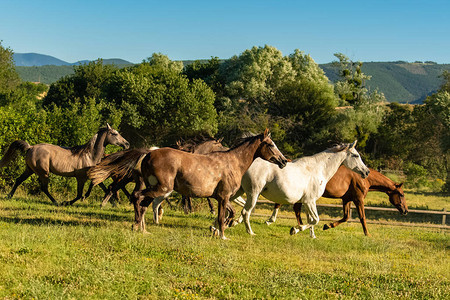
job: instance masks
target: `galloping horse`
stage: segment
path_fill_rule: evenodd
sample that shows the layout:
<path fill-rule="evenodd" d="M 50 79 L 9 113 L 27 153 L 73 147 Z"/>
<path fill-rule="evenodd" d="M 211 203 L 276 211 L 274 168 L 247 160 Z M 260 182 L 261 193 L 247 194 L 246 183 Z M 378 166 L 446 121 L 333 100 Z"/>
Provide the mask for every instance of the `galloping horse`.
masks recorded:
<path fill-rule="evenodd" d="M 134 172 L 136 176 L 140 176 L 140 171 L 127 168 L 120 170 L 121 161 L 127 160 L 127 156 L 134 157 L 138 160 L 142 158 L 151 150 L 159 149 L 157 147 L 153 147 L 149 149 L 141 149 L 137 150 L 142 155 L 135 156 L 136 150 L 131 150 L 118 152 L 109 157 L 105 157 L 93 170 L 89 172 L 89 176 L 92 176 L 98 184 L 101 184 L 101 179 L 105 179 L 110 176 L 114 181 L 106 190 L 101 206 L 104 207 L 112 196 L 117 196 L 119 190 L 122 189 L 129 199 L 131 195 L 128 192 L 125 187 L 129 183 L 136 179 L 132 174 Z M 211 137 L 203 137 L 195 138 L 185 141 L 177 141 L 175 148 L 177 149 L 188 152 L 200 154 L 204 154 L 216 151 L 223 151 L 228 149 L 221 144 L 221 139 L 217 140 Z M 214 209 L 208 198 L 210 209 Z M 137 165 L 140 170 L 140 164 L 137 164 Z M 90 189 L 92 188 L 93 184 L 92 182 Z M 118 167 L 118 171 L 114 169 Z M 139 185 L 141 183 L 135 183 Z"/>
<path fill-rule="evenodd" d="M 226 151 L 230 149 L 221 144 L 223 138 L 216 140 L 214 139 L 201 142 L 200 140 L 193 139 L 186 141 L 177 141 L 176 145 L 178 145 L 176 149 L 192 153 L 200 154 L 204 154 L 216 151 Z M 192 212 L 192 204 L 191 197 L 183 196 L 181 202 L 183 206 L 184 212 L 187 214 Z M 207 198 L 208 203 L 211 213 L 214 214 L 214 207 L 212 203 L 210 198 Z M 234 217 L 234 209 L 231 205 L 230 208 Z"/>
<path fill-rule="evenodd" d="M 229 202 L 230 197 L 239 189 L 242 176 L 250 166 L 254 159 L 260 157 L 277 165 L 282 168 L 286 165 L 287 161 L 270 138 L 268 129 L 262 134 L 244 138 L 239 144 L 227 151 L 221 152 L 214 152 L 202 155 L 189 153 L 169 148 L 164 148 L 153 151 L 146 155 L 142 162 L 141 170 L 147 188 L 141 192 L 145 197 L 140 206 L 147 206 L 153 202 L 153 209 L 155 215 L 161 202 L 175 190 L 182 195 L 194 197 L 212 197 L 218 200 L 218 212 L 219 234 L 222 239 L 226 239 L 224 234 L 225 224 L 225 210 Z M 145 212 L 140 217 L 139 224 L 145 229 Z"/>
<path fill-rule="evenodd" d="M 323 229 L 326 230 L 335 227 L 348 220 L 350 215 L 350 206 L 352 201 L 356 206 L 365 236 L 370 236 L 367 227 L 364 206 L 364 200 L 368 192 L 375 191 L 383 192 L 388 195 L 390 203 L 397 208 L 402 215 L 408 214 L 408 209 L 402 188 L 403 183 L 398 184 L 391 180 L 374 169 L 370 169 L 370 173 L 368 177 L 363 179 L 357 174 L 344 166 L 341 166 L 336 173 L 327 184 L 325 191 L 322 197 L 331 198 L 342 198 L 344 215 L 342 219 L 332 223 L 324 225 Z M 299 225 L 302 225 L 300 214 L 302 204 L 298 202 L 294 205 L 294 209 L 297 219 Z M 271 218 L 265 222 L 269 225 L 277 220 L 276 218 L 280 204 L 276 203 Z"/>
<path fill-rule="evenodd" d="M 87 180 L 87 172 L 89 168 L 97 164 L 104 155 L 105 147 L 109 144 L 128 148 L 129 144 L 118 132 L 107 124 L 106 128 L 101 128 L 86 144 L 69 148 L 59 146 L 50 144 L 38 144 L 31 146 L 26 142 L 21 140 L 17 140 L 10 145 L 3 158 L 0 162 L 0 167 L 4 166 L 13 158 L 14 154 L 17 150 L 21 150 L 25 155 L 26 167 L 25 171 L 17 178 L 13 187 L 8 197 L 12 198 L 18 186 L 25 180 L 34 173 L 38 174 L 42 190 L 55 205 L 59 204 L 51 195 L 48 190 L 49 177 L 50 173 L 66 177 L 75 177 L 77 181 L 77 195 L 75 199 L 71 201 L 63 202 L 63 204 L 71 204 L 81 198 L 84 185 Z"/>
<path fill-rule="evenodd" d="M 258 198 L 260 194 L 269 200 L 282 204 L 293 204 L 299 202 L 305 203 L 308 219 L 308 225 L 299 226 L 299 228 L 292 227 L 291 234 L 295 234 L 300 230 L 304 230 L 310 227 L 310 236 L 315 239 L 314 227 L 319 221 L 316 205 L 316 200 L 322 195 L 327 183 L 336 172 L 341 164 L 343 164 L 364 177 L 368 176 L 369 170 L 363 163 L 359 154 L 355 149 L 356 141 L 351 144 L 341 144 L 309 157 L 305 157 L 289 162 L 285 168 L 281 170 L 275 168 L 270 164 L 262 160 L 255 160 L 243 177 L 240 190 L 231 198 L 236 198 L 245 192 L 247 195 L 247 200 L 242 211 L 242 215 L 248 234 L 254 235 L 250 225 L 250 215 L 256 204 Z"/>

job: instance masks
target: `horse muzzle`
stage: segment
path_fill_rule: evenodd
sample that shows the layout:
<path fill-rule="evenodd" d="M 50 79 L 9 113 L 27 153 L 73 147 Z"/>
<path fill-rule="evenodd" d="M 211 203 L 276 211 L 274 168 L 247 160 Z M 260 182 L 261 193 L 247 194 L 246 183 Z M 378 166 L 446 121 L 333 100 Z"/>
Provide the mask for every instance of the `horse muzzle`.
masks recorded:
<path fill-rule="evenodd" d="M 275 159 L 275 163 L 279 166 L 280 169 L 283 169 L 287 164 L 288 160 L 284 158 L 277 158 L 279 159 Z"/>

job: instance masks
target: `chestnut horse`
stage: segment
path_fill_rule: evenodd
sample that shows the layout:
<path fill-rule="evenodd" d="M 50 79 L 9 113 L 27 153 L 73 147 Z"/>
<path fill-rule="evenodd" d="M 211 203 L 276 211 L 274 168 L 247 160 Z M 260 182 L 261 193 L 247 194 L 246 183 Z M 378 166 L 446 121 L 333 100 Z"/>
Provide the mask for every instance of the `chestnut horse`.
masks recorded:
<path fill-rule="evenodd" d="M 220 238 L 226 239 L 224 234 L 225 226 L 225 211 L 231 197 L 239 189 L 242 177 L 255 159 L 259 157 L 276 164 L 281 168 L 286 166 L 287 161 L 271 139 L 267 128 L 263 134 L 242 139 L 238 145 L 225 152 L 214 152 L 202 155 L 184 152 L 170 148 L 164 148 L 155 150 L 146 155 L 141 164 L 141 170 L 147 188 L 141 192 L 145 198 L 139 205 L 146 206 L 153 202 L 154 218 L 158 219 L 156 213 L 162 201 L 170 195 L 174 190 L 183 195 L 194 197 L 211 197 L 218 200 L 218 225 Z M 138 224 L 145 230 L 145 211 L 141 216 Z"/>
<path fill-rule="evenodd" d="M 344 215 L 342 219 L 332 223 L 324 225 L 323 229 L 326 230 L 335 227 L 348 220 L 350 215 L 350 209 L 351 201 L 356 206 L 365 236 L 370 236 L 367 227 L 364 206 L 364 200 L 368 192 L 375 191 L 383 192 L 388 195 L 390 203 L 397 208 L 402 215 L 408 214 L 408 209 L 402 187 L 403 183 L 398 184 L 391 180 L 374 169 L 370 169 L 370 173 L 368 177 L 363 179 L 357 174 L 344 166 L 341 166 L 336 173 L 327 184 L 325 191 L 322 197 L 331 198 L 342 198 Z M 295 203 L 294 209 L 297 219 L 299 225 L 303 225 L 300 217 L 301 203 Z M 269 225 L 275 221 L 280 204 L 276 204 L 271 218 L 265 222 Z"/>
<path fill-rule="evenodd" d="M 72 204 L 82 197 L 83 187 L 88 178 L 87 175 L 89 168 L 95 165 L 100 161 L 104 154 L 106 146 L 110 144 L 127 148 L 129 147 L 129 143 L 114 129 L 113 130 L 108 123 L 105 128 L 101 128 L 86 144 L 69 148 L 59 146 L 50 144 L 38 144 L 31 146 L 26 142 L 21 140 L 17 140 L 11 144 L 0 162 L 0 167 L 4 166 L 13 158 L 14 154 L 17 150 L 21 150 L 25 155 L 26 167 L 25 171 L 17 178 L 13 187 L 8 197 L 12 198 L 18 186 L 25 180 L 34 173 L 38 175 L 42 190 L 55 205 L 59 204 L 48 191 L 49 177 L 50 173 L 66 177 L 75 177 L 77 181 L 77 197 L 71 201 L 62 202 L 65 204 Z"/>

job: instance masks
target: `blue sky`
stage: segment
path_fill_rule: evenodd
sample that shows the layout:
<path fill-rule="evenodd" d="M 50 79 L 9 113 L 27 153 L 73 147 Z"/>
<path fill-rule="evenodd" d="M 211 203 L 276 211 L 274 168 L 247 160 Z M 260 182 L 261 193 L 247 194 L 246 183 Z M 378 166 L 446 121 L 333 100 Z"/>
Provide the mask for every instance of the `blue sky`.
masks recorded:
<path fill-rule="evenodd" d="M 3 47 L 10 47 L 14 52 L 21 53 L 35 52 L 50 55 L 69 62 L 87 59 L 106 58 L 120 58 L 137 63 L 157 52 L 167 55 L 171 60 L 207 59 L 213 56 L 228 58 L 254 46 L 272 45 L 287 55 L 298 49 L 310 54 L 317 63 L 325 63 L 334 60 L 333 53 L 342 52 L 354 61 L 393 61 L 397 60 L 416 61 L 432 60 L 441 63 L 450 63 L 450 1 L 383 0 L 349 1 L 284 1 L 280 0 L 176 1 L 169 0 L 159 1 L 99 1 L 95 0 L 57 1 L 0 0 L 0 38 Z"/>

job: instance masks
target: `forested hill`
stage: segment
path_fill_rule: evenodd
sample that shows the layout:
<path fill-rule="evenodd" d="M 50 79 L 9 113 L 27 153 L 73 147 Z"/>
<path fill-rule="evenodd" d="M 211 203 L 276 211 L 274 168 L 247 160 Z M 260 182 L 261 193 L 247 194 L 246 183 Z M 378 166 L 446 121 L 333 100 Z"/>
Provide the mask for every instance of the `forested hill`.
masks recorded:
<path fill-rule="evenodd" d="M 422 63 L 411 63 L 401 61 L 397 62 L 367 62 L 363 63 L 362 71 L 366 74 L 372 76 L 371 80 L 366 82 L 366 86 L 372 90 L 377 88 L 386 95 L 386 99 L 390 102 L 413 103 L 421 103 L 430 94 L 436 91 L 442 83 L 442 79 L 439 76 L 446 70 L 450 71 L 450 64 L 438 64 L 430 62 Z M 22 80 L 50 84 L 62 77 L 73 73 L 73 65 L 63 65 L 59 66 L 51 65 L 43 66 L 17 66 L 16 68 Z M 330 63 L 320 65 L 330 80 L 335 81 L 338 77 L 337 69 Z M 128 64 L 122 64 L 117 60 L 104 60 L 104 63 L 112 63 L 122 67 Z M 188 64 L 193 61 L 186 61 L 183 63 Z"/>
<path fill-rule="evenodd" d="M 366 82 L 366 86 L 371 90 L 378 88 L 382 92 L 385 94 L 386 98 L 389 102 L 414 103 L 422 103 L 425 98 L 436 91 L 442 83 L 442 78 L 440 78 L 444 70 L 450 71 L 450 64 L 437 64 L 432 62 L 420 63 L 410 63 L 402 61 L 396 62 L 364 62 L 362 68 L 362 72 L 372 76 L 371 80 Z M 337 68 L 330 64 L 322 64 L 321 67 L 325 72 L 328 78 L 332 81 L 336 81 L 338 78 Z"/>

